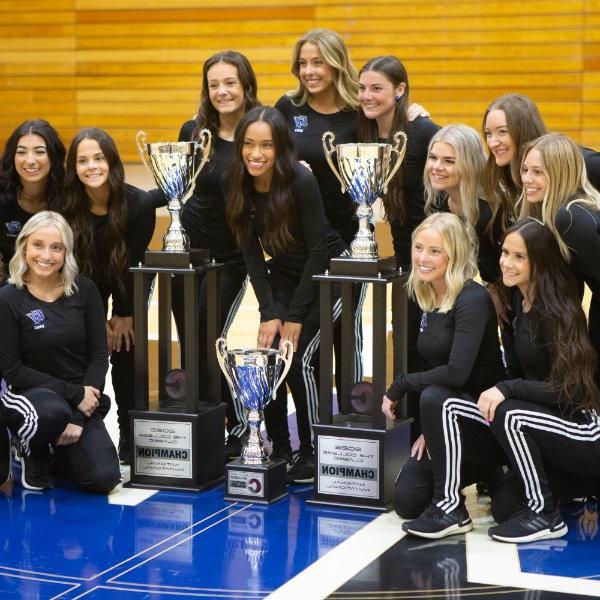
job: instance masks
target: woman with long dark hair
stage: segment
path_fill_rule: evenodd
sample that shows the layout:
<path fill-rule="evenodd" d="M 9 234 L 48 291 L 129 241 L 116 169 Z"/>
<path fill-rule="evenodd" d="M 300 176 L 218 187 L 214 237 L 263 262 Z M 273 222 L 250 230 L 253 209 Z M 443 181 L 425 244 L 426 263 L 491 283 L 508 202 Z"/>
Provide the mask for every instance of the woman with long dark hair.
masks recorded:
<path fill-rule="evenodd" d="M 313 478 L 313 451 L 311 425 L 318 420 L 318 401 L 316 369 L 318 365 L 319 323 L 318 287 L 312 276 L 325 271 L 330 258 L 340 255 L 347 249 L 338 234 L 328 225 L 316 180 L 310 171 L 296 160 L 292 137 L 284 119 L 277 109 L 266 107 L 256 107 L 248 112 L 239 123 L 236 131 L 234 152 L 228 175 L 227 219 L 244 256 L 251 282 L 259 303 L 260 323 L 257 342 L 260 347 L 270 347 L 281 339 L 293 341 L 294 357 L 287 379 L 295 403 L 300 443 L 299 453 L 287 474 L 291 482 L 311 482 Z M 267 409 L 267 430 L 273 439 L 289 444 L 285 395 L 284 391 Z M 339 302 L 333 312 L 339 316 Z M 264 251 L 272 258 L 265 262 Z"/>
<path fill-rule="evenodd" d="M 0 163 L 0 243 L 1 262 L 0 267 L 0 283 L 3 279 L 2 272 L 8 277 L 8 264 L 13 254 L 15 241 L 22 227 L 33 214 L 55 205 L 61 195 L 64 177 L 64 168 L 65 148 L 56 131 L 48 122 L 42 119 L 32 119 L 24 122 L 12 132 L 7 141 Z"/>
<path fill-rule="evenodd" d="M 500 525 L 491 528 L 488 533 L 493 539 L 514 543 L 561 537 L 568 532 L 546 476 L 546 464 L 583 479 L 600 476 L 600 398 L 594 379 L 597 360 L 586 331 L 586 322 L 572 273 L 561 255 L 558 243 L 552 232 L 537 219 L 527 218 L 516 223 L 508 230 L 502 246 L 501 266 L 504 287 L 512 292 L 514 343 L 504 348 L 511 379 L 501 382 L 481 394 L 478 404 L 482 417 L 491 424 L 492 431 L 502 446 L 520 480 L 526 502 L 524 509 Z"/>
<path fill-rule="evenodd" d="M 208 129 L 213 137 L 210 157 L 197 178 L 194 192 L 183 208 L 181 220 L 193 248 L 209 248 L 212 258 L 224 265 L 220 271 L 219 283 L 221 336 L 225 337 L 241 303 L 246 288 L 247 274 L 243 259 L 225 219 L 225 200 L 221 187 L 221 178 L 226 171 L 233 152 L 235 128 L 244 114 L 258 103 L 256 78 L 248 59 L 241 53 L 234 51 L 224 51 L 209 57 L 203 64 L 200 106 L 194 119 L 186 121 L 182 126 L 179 135 L 180 142 L 196 140 L 201 129 Z M 230 459 L 240 455 L 242 438 L 248 426 L 244 410 L 237 398 L 232 398 L 227 382 L 221 378 L 221 401 L 227 405 L 227 424 L 226 457 Z M 200 334 L 199 350 L 201 397 L 205 397 L 206 367 L 206 278 L 200 275 L 198 303 Z M 173 311 L 182 348 L 185 340 L 183 302 L 183 282 L 179 276 L 172 281 L 173 299 Z M 275 455 L 286 451 L 276 446 Z"/>
<path fill-rule="evenodd" d="M 428 118 L 419 117 L 410 122 L 408 115 L 409 99 L 409 81 L 406 69 L 398 58 L 390 55 L 377 57 L 370 60 L 360 69 L 358 98 L 360 106 L 358 126 L 358 142 L 394 143 L 394 135 L 398 132 L 404 132 L 408 138 L 406 152 L 403 163 L 389 183 L 387 192 L 382 198 L 386 218 L 390 225 L 396 262 L 405 270 L 409 270 L 411 265 L 411 236 L 414 229 L 425 217 L 424 209 L 425 197 L 423 177 L 429 143 L 439 127 Z M 408 370 L 413 373 L 420 370 L 417 347 L 417 341 L 421 312 L 416 302 L 409 298 L 407 322 L 407 344 Z M 409 416 L 413 417 L 412 435 L 414 440 L 419 433 L 418 396 L 409 396 Z"/>
<path fill-rule="evenodd" d="M 80 272 L 94 281 L 100 292 L 107 318 L 106 324 L 108 347 L 111 353 L 112 379 L 117 408 L 120 433 L 119 452 L 124 464 L 130 461 L 129 410 L 134 407 L 133 312 L 133 280 L 128 268 L 144 261 L 144 255 L 153 234 L 155 223 L 155 212 L 149 193 L 125 183 L 123 165 L 113 139 L 102 129 L 87 128 L 79 131 L 71 142 L 67 155 L 64 196 L 61 210 L 74 232 L 75 252 Z M 112 315 L 108 318 L 108 299 L 112 297 Z"/>
<path fill-rule="evenodd" d="M 116 486 L 121 477 L 117 452 L 102 420 L 110 408 L 110 399 L 102 393 L 108 363 L 104 312 L 98 290 L 92 281 L 79 275 L 74 253 L 73 235 L 64 218 L 56 212 L 41 211 L 27 221 L 16 241 L 15 253 L 10 262 L 10 280 L 0 291 L 0 328 L 4 334 L 0 353 L 0 367 L 9 387 L 0 400 L 0 485 L 11 477 L 11 455 L 5 428 L 9 427 L 13 442 L 21 459 L 21 484 L 27 489 L 40 491 L 53 487 L 53 471 L 66 476 L 82 489 L 105 495 Z"/>
<path fill-rule="evenodd" d="M 399 374 L 388 390 L 381 409 L 390 418 L 394 418 L 394 406 L 408 391 L 419 394 L 423 433 L 414 444 L 409 461 L 405 464 L 396 481 L 394 505 L 400 517 L 415 519 L 403 525 L 404 531 L 427 538 L 438 538 L 470 530 L 472 525 L 465 508 L 461 490 L 464 486 L 488 477 L 491 469 L 502 464 L 502 453 L 486 425 L 472 420 L 471 415 L 476 412 L 482 422 L 476 404 L 478 394 L 505 377 L 500 352 L 495 314 L 492 302 L 484 287 L 472 280 L 476 272 L 474 244 L 459 218 L 451 213 L 439 212 L 428 217 L 414 230 L 412 246 L 412 268 L 407 285 L 410 294 L 415 298 L 423 312 L 417 349 L 425 367 L 421 372 Z M 454 426 L 460 417 L 460 427 Z"/>

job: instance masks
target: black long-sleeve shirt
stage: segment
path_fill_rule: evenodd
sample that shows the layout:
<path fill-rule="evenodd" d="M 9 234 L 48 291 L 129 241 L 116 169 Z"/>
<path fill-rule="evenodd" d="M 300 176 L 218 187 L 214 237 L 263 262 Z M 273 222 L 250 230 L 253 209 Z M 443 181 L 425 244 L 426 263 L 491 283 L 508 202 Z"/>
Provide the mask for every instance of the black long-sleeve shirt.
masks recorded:
<path fill-rule="evenodd" d="M 19 289 L 13 284 L 7 284 L 0 291 L 0 330 L 2 334 L 2 343 L 0 347 L 0 369 L 6 382 L 16 394 L 31 387 L 48 388 L 61 396 L 75 409 L 84 397 L 84 386 L 93 386 L 101 391 L 108 366 L 105 315 L 98 290 L 92 281 L 79 275 L 75 280 L 78 290 L 70 297 L 63 296 L 51 303 L 37 299 L 25 288 Z"/>
<path fill-rule="evenodd" d="M 302 324 L 306 312 L 317 296 L 318 290 L 317 283 L 312 280 L 312 276 L 323 272 L 327 269 L 329 259 L 340 255 L 346 248 L 339 235 L 329 224 L 326 218 L 316 179 L 308 169 L 298 163 L 292 184 L 292 194 L 294 202 L 294 213 L 291 224 L 291 233 L 293 240 L 285 251 L 273 257 L 266 263 L 260 240 L 264 233 L 265 227 L 264 217 L 265 207 L 269 201 L 269 193 L 252 192 L 250 200 L 253 208 L 253 232 L 250 244 L 243 252 L 250 279 L 258 301 L 261 321 L 279 319 Z M 274 301 L 269 279 L 271 274 L 289 280 L 297 285 L 286 315 L 282 313 L 282 308 Z"/>
<path fill-rule="evenodd" d="M 401 167 L 402 175 L 402 188 L 405 216 L 403 224 L 396 220 L 392 220 L 390 224 L 393 241 L 394 253 L 399 262 L 404 268 L 408 268 L 410 264 L 411 236 L 413 231 L 422 221 L 425 217 L 424 210 L 425 196 L 423 180 L 423 174 L 426 162 L 429 143 L 431 139 L 440 128 L 428 118 L 419 117 L 409 123 L 407 134 L 408 139 L 406 153 Z"/>
<path fill-rule="evenodd" d="M 120 289 L 108 272 L 108 262 L 107 258 L 110 254 L 110 249 L 107 237 L 108 215 L 92 215 L 94 240 L 92 262 L 92 272 L 90 277 L 97 285 L 104 303 L 112 294 L 113 314 L 123 317 L 131 316 L 133 312 L 133 277 L 129 272 L 126 276 L 124 289 Z M 127 222 L 125 236 L 125 242 L 129 259 L 129 265 L 133 267 L 144 262 L 144 255 L 153 234 L 155 225 L 155 211 L 154 204 L 148 193 L 131 185 L 125 184 L 125 194 L 127 205 Z M 107 308 L 105 303 L 105 312 Z"/>
<path fill-rule="evenodd" d="M 519 291 L 515 290 L 512 303 L 515 316 L 512 323 L 512 335 L 503 336 L 505 359 L 507 364 L 509 380 L 502 381 L 495 385 L 506 398 L 519 399 L 547 405 L 559 405 L 559 393 L 549 383 L 552 360 L 551 351 L 553 336 L 552 323 L 542 323 L 540 327 L 535 327 L 531 311 L 524 313 L 522 306 L 522 296 Z"/>
<path fill-rule="evenodd" d="M 576 275 L 585 281 L 590 289 L 595 294 L 600 293 L 600 211 L 594 210 L 582 203 L 574 202 L 558 210 L 555 221 L 556 228 L 571 252 L 571 266 Z"/>
<path fill-rule="evenodd" d="M 308 163 L 318 183 L 327 218 L 331 226 L 339 232 L 342 238 L 349 245 L 358 229 L 358 219 L 356 215 L 356 206 L 347 193 L 342 193 L 340 183 L 327 162 L 323 148 L 322 137 L 325 132 L 332 131 L 335 135 L 334 145 L 357 142 L 357 132 L 358 110 L 346 109 L 330 114 L 319 113 L 306 104 L 296 107 L 288 96 L 283 96 L 274 105 L 283 115 L 292 133 L 295 143 L 298 159 Z M 335 153 L 333 159 L 337 166 L 337 157 Z"/>
<path fill-rule="evenodd" d="M 499 346 L 496 315 L 491 299 L 484 287 L 470 279 L 465 284 L 458 296 L 452 309 L 446 313 L 440 313 L 436 310 L 423 313 L 417 347 L 426 369 L 421 372 L 404 374 L 397 376 L 387 392 L 388 398 L 394 401 L 400 399 L 406 392 L 419 392 L 430 386 L 440 386 L 463 391 L 477 398 L 480 393 L 492 386 L 505 377 Z"/>
<path fill-rule="evenodd" d="M 16 238 L 25 224 L 33 215 L 23 210 L 19 204 L 15 194 L 4 194 L 0 195 L 0 247 L 1 259 L 3 264 L 5 277 L 8 278 L 8 264 L 14 253 Z"/>

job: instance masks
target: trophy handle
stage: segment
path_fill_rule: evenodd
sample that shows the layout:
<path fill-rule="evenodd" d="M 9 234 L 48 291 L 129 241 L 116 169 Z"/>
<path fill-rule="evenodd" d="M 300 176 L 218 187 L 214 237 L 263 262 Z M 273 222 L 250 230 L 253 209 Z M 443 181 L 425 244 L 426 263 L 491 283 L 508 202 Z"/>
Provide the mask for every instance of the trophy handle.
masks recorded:
<path fill-rule="evenodd" d="M 136 142 L 139 154 L 144 164 L 149 171 L 152 172 L 149 162 L 148 154 L 147 149 L 147 136 L 145 131 L 141 130 L 136 133 Z"/>
<path fill-rule="evenodd" d="M 272 394 L 272 398 L 274 401 L 276 394 L 277 390 L 279 386 L 285 378 L 291 366 L 293 355 L 293 343 L 289 340 L 282 340 L 280 343 L 281 358 L 284 362 L 284 366 L 283 370 L 274 387 Z"/>
<path fill-rule="evenodd" d="M 340 182 L 341 186 L 341 192 L 344 193 L 346 192 L 346 187 L 340 174 L 331 157 L 333 153 L 337 151 L 336 147 L 333 143 L 335 139 L 335 135 L 332 131 L 328 131 L 323 134 L 322 139 L 322 143 L 325 156 L 328 163 L 330 167 L 334 174 Z"/>
<path fill-rule="evenodd" d="M 234 386 L 226 366 L 225 360 L 227 351 L 227 347 L 226 338 L 221 337 L 216 340 L 215 344 L 216 348 L 217 360 L 222 371 L 228 383 L 233 397 L 235 398 L 238 396 L 235 392 Z"/>
<path fill-rule="evenodd" d="M 181 200 L 183 205 L 193 193 L 195 186 L 195 181 L 208 159 L 211 147 L 212 136 L 210 131 L 205 128 L 200 131 L 196 142 L 196 151 L 199 147 L 202 152 L 202 158 L 191 177 L 190 182 L 190 186 L 187 193 Z"/>
<path fill-rule="evenodd" d="M 407 146 L 407 135 L 401 131 L 397 131 L 393 137 L 395 143 L 392 147 L 392 151 L 397 156 L 394 164 L 384 182 L 383 189 L 383 193 L 386 193 L 389 182 L 395 174 L 400 166 L 404 158 Z M 401 150 L 400 147 L 400 141 L 401 137 L 403 141 Z"/>

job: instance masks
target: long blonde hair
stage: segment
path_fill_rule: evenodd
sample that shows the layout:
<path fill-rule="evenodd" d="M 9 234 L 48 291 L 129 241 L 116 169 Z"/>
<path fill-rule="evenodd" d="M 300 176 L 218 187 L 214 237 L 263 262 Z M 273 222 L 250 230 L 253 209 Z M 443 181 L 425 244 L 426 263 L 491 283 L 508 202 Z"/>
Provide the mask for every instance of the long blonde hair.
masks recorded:
<path fill-rule="evenodd" d="M 464 124 L 451 124 L 438 131 L 431 140 L 428 149 L 428 158 L 435 143 L 442 142 L 449 144 L 453 148 L 455 155 L 455 168 L 460 178 L 459 187 L 461 198 L 462 215 L 467 223 L 475 228 L 480 216 L 479 205 L 481 173 L 485 164 L 485 154 L 481 140 L 476 130 Z M 427 163 L 423 176 L 426 193 L 425 214 L 429 215 L 436 209 L 440 209 L 446 193 L 433 190 L 428 173 Z"/>
<path fill-rule="evenodd" d="M 74 254 L 74 239 L 72 231 L 65 219 L 58 212 L 48 211 L 41 211 L 33 216 L 26 222 L 16 240 L 15 247 L 15 252 L 9 263 L 10 277 L 8 282 L 14 284 L 17 288 L 22 289 L 25 283 L 25 278 L 28 268 L 25 253 L 28 237 L 41 228 L 51 226 L 55 227 L 61 235 L 65 250 L 65 262 L 60 272 L 63 282 L 65 296 L 71 296 L 78 290 L 74 280 L 79 272 Z"/>
<path fill-rule="evenodd" d="M 299 63 L 301 48 L 308 42 L 318 47 L 323 58 L 334 71 L 334 85 L 338 96 L 349 108 L 358 109 L 358 74 L 350 59 L 346 43 L 338 33 L 329 29 L 319 28 L 306 32 L 294 45 L 291 64 L 291 71 L 298 81 L 298 87 L 287 94 L 294 105 L 301 106 L 307 103 L 310 94 L 300 79 L 300 68 Z"/>
<path fill-rule="evenodd" d="M 519 199 L 520 207 L 520 219 L 528 217 L 537 217 L 551 230 L 557 240 L 562 255 L 565 260 L 570 261 L 570 253 L 569 249 L 556 228 L 556 217 L 560 208 L 564 207 L 568 209 L 572 203 L 576 202 L 584 205 L 593 210 L 600 210 L 600 193 L 593 187 L 589 181 L 584 160 L 578 145 L 567 136 L 559 133 L 548 133 L 527 144 L 524 150 L 522 164 L 531 150 L 535 149 L 539 151 L 543 168 L 548 182 L 543 201 L 539 203 L 531 203 L 527 201 L 527 196 L 525 185 Z"/>
<path fill-rule="evenodd" d="M 448 261 L 445 275 L 446 291 L 442 304 L 437 312 L 446 313 L 452 309 L 458 296 L 468 280 L 473 278 L 477 272 L 475 253 L 475 245 L 471 236 L 457 216 L 451 213 L 440 212 L 429 215 L 412 233 L 412 246 L 414 247 L 416 238 L 421 231 L 430 228 L 438 232 L 442 236 L 443 249 Z M 436 292 L 431 282 L 424 282 L 419 279 L 417 271 L 413 266 L 407 284 L 408 291 L 424 312 L 432 311 L 436 306 Z"/>

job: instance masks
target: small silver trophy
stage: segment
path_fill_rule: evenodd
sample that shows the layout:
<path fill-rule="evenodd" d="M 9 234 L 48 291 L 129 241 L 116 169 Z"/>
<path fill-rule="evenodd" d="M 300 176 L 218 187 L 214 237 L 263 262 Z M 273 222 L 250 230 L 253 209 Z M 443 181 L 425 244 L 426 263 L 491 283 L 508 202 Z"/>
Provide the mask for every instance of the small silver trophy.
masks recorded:
<path fill-rule="evenodd" d="M 371 226 L 373 213 L 372 205 L 381 194 L 386 192 L 388 184 L 400 166 L 406 152 L 407 137 L 404 132 L 397 132 L 394 136 L 395 145 L 380 143 L 350 143 L 334 145 L 335 135 L 330 131 L 323 133 L 322 140 L 324 152 L 330 167 L 340 182 L 343 194 L 347 191 L 354 202 L 358 205 L 356 213 L 359 219 L 359 229 L 350 247 L 352 259 L 360 261 L 378 261 L 377 245 Z M 333 152 L 337 152 L 339 171 L 332 159 Z M 392 165 L 392 153 L 396 155 Z M 403 147 L 399 147 L 401 138 Z"/>
<path fill-rule="evenodd" d="M 269 402 L 275 398 L 276 391 L 284 379 L 292 363 L 293 345 L 291 341 L 282 341 L 281 350 L 263 348 L 227 350 L 226 339 L 220 337 L 216 342 L 217 357 L 221 368 L 229 384 L 232 394 L 239 399 L 248 412 L 249 434 L 239 458 L 226 465 L 226 499 L 240 501 L 271 503 L 286 494 L 286 464 L 284 460 L 272 462 L 268 458 L 260 432 L 260 426 L 263 416 L 263 411 Z"/>
<path fill-rule="evenodd" d="M 207 161 L 211 145 L 211 133 L 207 128 L 200 131 L 198 141 L 184 142 L 169 142 L 147 143 L 147 137 L 145 131 L 138 131 L 136 138 L 138 149 L 143 162 L 152 174 L 157 185 L 168 199 L 167 207 L 171 217 L 171 221 L 163 240 L 163 252 L 172 253 L 190 253 L 190 241 L 181 223 L 180 218 L 182 207 L 192 194 L 196 178 Z"/>

